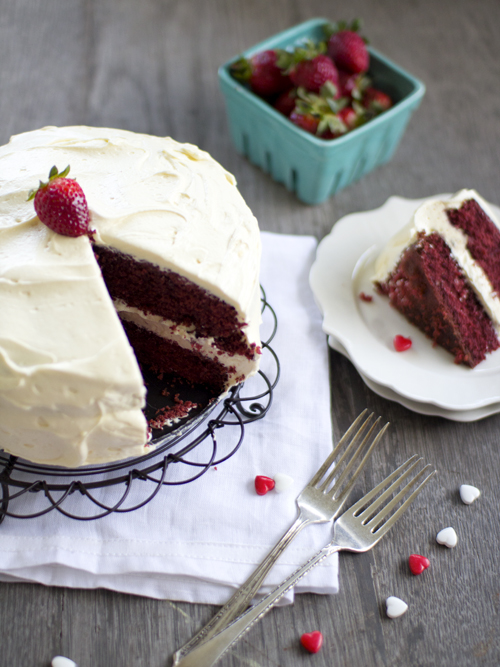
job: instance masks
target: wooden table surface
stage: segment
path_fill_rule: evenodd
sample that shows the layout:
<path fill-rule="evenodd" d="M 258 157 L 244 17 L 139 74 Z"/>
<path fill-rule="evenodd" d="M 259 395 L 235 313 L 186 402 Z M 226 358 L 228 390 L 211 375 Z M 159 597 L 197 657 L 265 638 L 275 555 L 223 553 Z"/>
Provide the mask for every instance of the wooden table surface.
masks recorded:
<path fill-rule="evenodd" d="M 0 5 L 0 140 L 4 144 L 12 134 L 48 125 L 86 124 L 115 127 L 172 137 L 200 145 L 237 176 L 240 190 L 265 230 L 325 237 L 337 219 L 348 213 L 377 208 L 392 194 L 414 199 L 473 186 L 492 203 L 500 204 L 500 64 L 498 41 L 500 6 L 499 0 L 341 0 L 335 4 L 324 0 L 206 0 L 1 0 Z M 350 362 L 333 350 L 330 355 L 333 430 L 336 438 L 365 406 L 392 422 L 391 430 L 365 472 L 366 489 L 414 452 L 435 465 L 440 474 L 388 537 L 367 555 L 341 557 L 340 594 L 333 596 L 300 595 L 293 606 L 274 610 L 220 661 L 221 667 L 265 667 L 314 665 L 318 667 L 493 666 L 500 664 L 500 483 L 500 414 L 471 424 L 420 415 L 369 391 Z M 280 30 L 319 15 L 333 19 L 361 17 L 372 45 L 426 83 L 427 92 L 392 161 L 317 207 L 306 206 L 235 152 L 230 140 L 216 74 L 218 66 L 238 52 Z M 214 607 L 133 597 L 101 590 L 79 591 L 24 584 L 0 584 L 0 667 L 47 667 L 55 654 L 70 656 L 81 667 L 162 667 L 170 664 L 172 651 L 183 643 L 216 611 Z M 300 648 L 299 634 L 318 628 L 324 633 L 324 647 L 314 657 Z M 395 621 L 385 617 L 384 599 L 395 594 L 409 602 L 409 612 Z M 420 578 L 408 573 L 407 558 L 413 552 L 424 552 L 433 563 Z M 437 531 L 452 525 L 460 536 L 457 548 L 450 550 L 435 544 Z M 479 500 L 467 507 L 459 500 L 458 489 L 463 482 L 473 484 L 483 492 Z"/>

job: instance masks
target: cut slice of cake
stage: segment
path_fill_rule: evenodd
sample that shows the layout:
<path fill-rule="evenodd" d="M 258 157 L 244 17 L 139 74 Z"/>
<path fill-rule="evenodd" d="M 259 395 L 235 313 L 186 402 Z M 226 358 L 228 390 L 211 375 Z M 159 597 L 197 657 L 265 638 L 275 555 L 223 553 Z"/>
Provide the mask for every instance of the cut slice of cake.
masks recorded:
<path fill-rule="evenodd" d="M 392 305 L 437 344 L 453 354 L 456 362 L 474 367 L 486 358 L 486 354 L 499 348 L 500 316 L 500 226 L 488 204 L 474 190 L 462 190 L 448 200 L 430 200 L 418 208 L 409 224 L 393 237 L 377 259 L 373 281 L 378 291 L 388 296 Z"/>
<path fill-rule="evenodd" d="M 31 461 L 72 467 L 138 456 L 149 451 L 150 430 L 144 414 L 146 390 L 140 367 L 153 368 L 159 375 L 169 373 L 185 383 L 206 386 L 217 397 L 258 371 L 260 353 L 259 327 L 261 319 L 259 274 L 261 246 L 258 224 L 236 187 L 235 179 L 206 153 L 194 146 L 172 140 L 114 129 L 81 127 L 48 127 L 13 137 L 8 145 L 0 148 L 0 296 L 3 311 L 0 320 L 0 448 Z M 70 178 L 76 179 L 86 195 L 93 235 L 73 238 L 57 234 L 40 222 L 27 195 L 56 165 L 61 170 L 70 165 Z"/>

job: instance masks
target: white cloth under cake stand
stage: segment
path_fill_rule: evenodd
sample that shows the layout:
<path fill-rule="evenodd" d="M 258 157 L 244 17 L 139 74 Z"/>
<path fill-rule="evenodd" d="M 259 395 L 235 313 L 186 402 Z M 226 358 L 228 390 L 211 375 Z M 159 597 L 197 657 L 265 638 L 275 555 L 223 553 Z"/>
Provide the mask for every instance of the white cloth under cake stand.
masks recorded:
<path fill-rule="evenodd" d="M 296 514 L 295 497 L 332 448 L 327 341 L 321 327 L 321 318 L 308 283 L 309 271 L 315 256 L 316 242 L 312 237 L 279 235 L 264 232 L 261 282 L 278 319 L 278 329 L 272 345 L 281 363 L 281 378 L 275 390 L 273 404 L 266 418 L 247 425 L 242 447 L 234 456 L 196 481 L 186 485 L 163 487 L 156 498 L 142 508 L 127 514 L 114 514 L 95 521 L 82 522 L 69 519 L 54 511 L 35 519 L 22 520 L 6 517 L 0 528 L 0 581 L 20 581 L 78 588 L 102 588 L 154 598 L 220 604 L 244 581 L 294 520 Z M 270 590 L 330 539 L 331 525 L 314 525 L 305 529 L 292 544 L 271 573 L 262 592 Z M 336 593 L 338 589 L 337 557 L 331 557 L 298 584 L 296 592 Z M 292 476 L 293 484 L 285 493 L 270 492 L 262 497 L 254 492 L 255 475 L 274 476 L 277 472 Z M 30 494 L 25 503 L 37 503 L 37 494 Z M 293 591 L 283 601 L 293 601 Z M 226 429 L 222 429 L 217 438 L 224 438 Z"/>

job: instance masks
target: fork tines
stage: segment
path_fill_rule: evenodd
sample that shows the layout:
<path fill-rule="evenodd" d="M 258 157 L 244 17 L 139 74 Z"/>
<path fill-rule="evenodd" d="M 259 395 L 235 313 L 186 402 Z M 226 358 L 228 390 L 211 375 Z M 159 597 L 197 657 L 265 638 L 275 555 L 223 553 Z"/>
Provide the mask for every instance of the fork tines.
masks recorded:
<path fill-rule="evenodd" d="M 422 461 L 422 457 L 414 455 L 404 463 L 360 500 L 351 507 L 350 512 L 353 516 L 361 519 L 363 526 L 368 527 L 373 534 L 381 537 L 396 521 L 420 492 L 424 486 L 436 472 L 428 463 L 409 481 L 396 493 L 397 489 L 411 476 Z M 384 502 L 393 494 L 395 494 L 389 502 Z M 402 503 L 395 512 L 391 513 L 402 501 Z"/>
<path fill-rule="evenodd" d="M 366 417 L 368 411 L 366 408 L 350 426 L 327 459 L 312 479 L 310 484 L 336 498 L 345 497 L 351 490 L 361 469 L 390 424 L 385 424 L 374 438 L 374 435 L 381 422 L 381 417 L 377 418 L 366 433 L 366 431 L 374 416 L 373 412 Z M 363 456 L 349 482 L 339 495 L 338 492 L 356 462 L 372 438 L 371 443 Z M 344 450 L 333 468 L 323 481 L 321 481 L 343 448 Z M 339 470 L 346 461 L 347 463 L 339 475 Z M 329 488 L 335 479 L 334 485 Z M 356 451 L 352 453 L 356 446 Z"/>

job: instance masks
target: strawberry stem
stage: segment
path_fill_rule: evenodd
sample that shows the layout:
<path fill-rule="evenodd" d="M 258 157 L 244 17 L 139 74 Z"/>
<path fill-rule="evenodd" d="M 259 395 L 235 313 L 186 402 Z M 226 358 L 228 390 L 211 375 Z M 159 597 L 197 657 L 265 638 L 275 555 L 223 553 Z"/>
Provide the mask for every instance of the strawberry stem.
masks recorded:
<path fill-rule="evenodd" d="M 37 192 L 41 189 L 46 187 L 50 181 L 52 181 L 57 178 L 65 178 L 69 174 L 70 168 L 69 164 L 63 171 L 59 173 L 57 168 L 55 165 L 50 169 L 48 181 L 44 182 L 40 181 L 38 187 L 31 190 L 28 194 L 27 201 L 33 200 Z"/>

